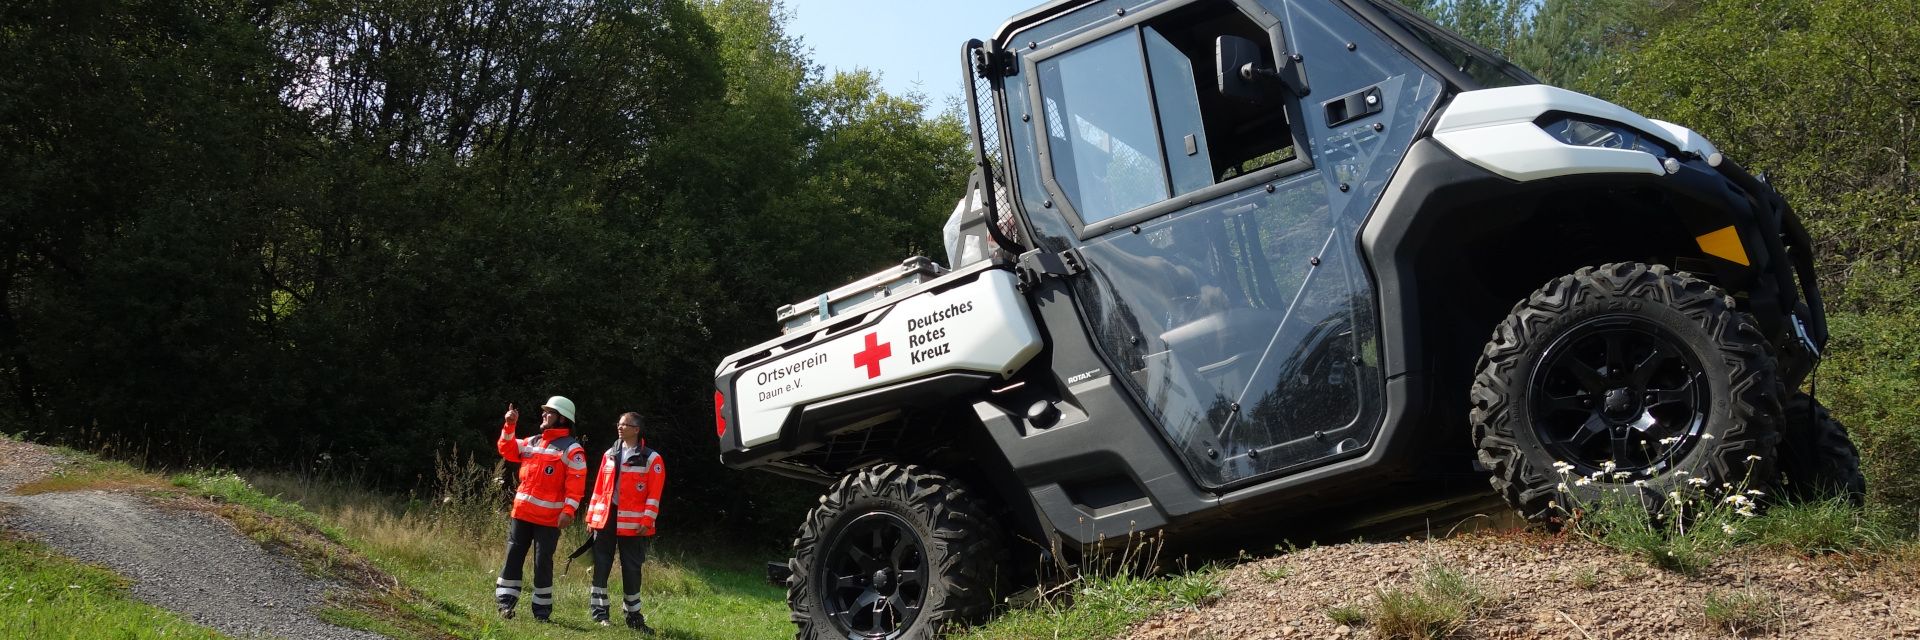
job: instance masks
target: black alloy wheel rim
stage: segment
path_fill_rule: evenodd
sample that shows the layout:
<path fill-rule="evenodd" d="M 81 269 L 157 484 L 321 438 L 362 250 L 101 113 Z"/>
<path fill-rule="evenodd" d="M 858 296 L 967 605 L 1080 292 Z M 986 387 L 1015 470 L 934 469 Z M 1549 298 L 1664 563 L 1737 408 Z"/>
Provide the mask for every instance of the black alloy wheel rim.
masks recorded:
<path fill-rule="evenodd" d="M 1604 481 L 1627 481 L 1653 477 L 1668 471 L 1702 440 L 1711 406 L 1711 391 L 1698 357 L 1668 328 L 1636 316 L 1602 316 L 1574 326 L 1550 344 L 1532 374 L 1530 404 L 1534 434 L 1556 461 L 1573 465 L 1571 473 Z"/>
<path fill-rule="evenodd" d="M 876 511 L 861 515 L 847 524 L 835 538 L 818 577 L 824 608 L 838 631 L 850 638 L 873 639 L 897 638 L 910 628 L 920 612 L 925 599 L 927 566 L 924 543 L 904 519 L 890 512 Z"/>

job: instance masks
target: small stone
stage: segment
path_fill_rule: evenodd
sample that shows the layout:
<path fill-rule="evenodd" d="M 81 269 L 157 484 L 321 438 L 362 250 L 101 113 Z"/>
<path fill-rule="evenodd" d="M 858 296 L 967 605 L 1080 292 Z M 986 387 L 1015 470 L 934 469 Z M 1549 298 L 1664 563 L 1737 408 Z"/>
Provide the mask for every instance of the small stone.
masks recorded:
<path fill-rule="evenodd" d="M 1335 629 L 1335 633 L 1339 635 L 1344 636 L 1350 634 L 1351 628 L 1347 625 L 1340 625 Z"/>

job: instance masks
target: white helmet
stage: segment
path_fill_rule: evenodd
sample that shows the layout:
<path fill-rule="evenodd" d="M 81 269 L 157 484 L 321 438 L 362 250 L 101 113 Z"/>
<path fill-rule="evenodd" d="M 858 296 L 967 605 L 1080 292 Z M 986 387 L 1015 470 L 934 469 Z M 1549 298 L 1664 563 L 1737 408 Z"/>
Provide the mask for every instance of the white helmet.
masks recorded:
<path fill-rule="evenodd" d="M 577 422 L 575 419 L 575 406 L 573 402 L 566 397 L 557 395 L 551 397 L 546 404 L 542 405 L 542 409 L 550 409 L 564 417 L 570 422 Z"/>

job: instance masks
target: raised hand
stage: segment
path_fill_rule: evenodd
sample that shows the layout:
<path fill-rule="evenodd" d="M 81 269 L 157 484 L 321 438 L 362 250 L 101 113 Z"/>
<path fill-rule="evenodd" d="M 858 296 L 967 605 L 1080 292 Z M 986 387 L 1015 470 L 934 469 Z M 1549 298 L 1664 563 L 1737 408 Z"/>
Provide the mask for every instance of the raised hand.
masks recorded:
<path fill-rule="evenodd" d="M 513 403 L 509 403 L 509 406 L 504 416 L 505 423 L 517 427 L 519 414 L 516 407 Z"/>

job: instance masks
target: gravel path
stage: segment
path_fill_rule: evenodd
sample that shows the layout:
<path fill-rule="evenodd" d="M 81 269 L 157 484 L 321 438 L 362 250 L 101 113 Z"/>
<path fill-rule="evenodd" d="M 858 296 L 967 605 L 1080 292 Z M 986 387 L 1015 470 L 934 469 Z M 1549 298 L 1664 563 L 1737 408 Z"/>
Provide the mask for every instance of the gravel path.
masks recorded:
<path fill-rule="evenodd" d="M 301 639 L 376 639 L 382 636 L 323 623 L 310 613 L 329 587 L 242 536 L 224 519 L 198 512 L 159 509 L 136 495 L 101 491 L 79 491 L 22 496 L 0 495 L 0 501 L 13 505 L 0 527 L 31 536 L 77 559 L 109 567 L 132 580 L 135 598 L 179 613 L 197 623 L 236 637 L 275 637 Z M 0 487 L 7 491 L 58 466 L 57 457 L 43 447 L 0 439 Z"/>

